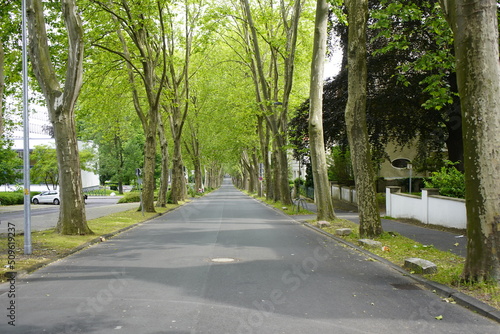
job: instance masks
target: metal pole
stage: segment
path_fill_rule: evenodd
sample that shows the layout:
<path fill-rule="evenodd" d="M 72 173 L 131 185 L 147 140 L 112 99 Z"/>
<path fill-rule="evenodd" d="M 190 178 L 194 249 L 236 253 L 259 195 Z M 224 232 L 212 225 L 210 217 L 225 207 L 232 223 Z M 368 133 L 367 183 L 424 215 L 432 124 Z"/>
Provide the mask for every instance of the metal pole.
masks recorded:
<path fill-rule="evenodd" d="M 30 182 L 30 157 L 29 134 L 29 123 L 28 100 L 28 95 L 27 54 L 26 25 L 27 21 L 26 16 L 26 0 L 22 0 L 22 60 L 23 94 L 23 127 L 24 133 L 23 156 L 24 180 L 24 253 L 28 255 L 32 254 L 31 233 L 31 213 Z"/>
<path fill-rule="evenodd" d="M 412 164 L 408 164 L 409 172 L 409 192 L 411 195 L 412 191 Z"/>

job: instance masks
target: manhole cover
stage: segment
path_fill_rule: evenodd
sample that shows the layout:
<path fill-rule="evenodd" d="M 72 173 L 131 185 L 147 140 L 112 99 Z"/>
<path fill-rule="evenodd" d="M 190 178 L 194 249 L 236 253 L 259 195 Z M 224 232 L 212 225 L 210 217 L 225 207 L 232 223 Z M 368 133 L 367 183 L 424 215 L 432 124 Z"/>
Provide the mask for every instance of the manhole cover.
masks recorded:
<path fill-rule="evenodd" d="M 237 260 L 233 258 L 223 257 L 219 257 L 221 258 L 214 258 L 210 259 L 211 262 L 220 263 L 229 263 L 234 262 Z"/>

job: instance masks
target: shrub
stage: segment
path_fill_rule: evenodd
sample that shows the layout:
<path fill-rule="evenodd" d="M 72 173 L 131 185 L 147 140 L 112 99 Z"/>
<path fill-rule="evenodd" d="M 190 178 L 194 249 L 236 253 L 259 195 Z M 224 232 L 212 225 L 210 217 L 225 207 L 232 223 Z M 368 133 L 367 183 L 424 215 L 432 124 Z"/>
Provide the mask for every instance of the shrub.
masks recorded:
<path fill-rule="evenodd" d="M 24 194 L 21 192 L 1 192 L 0 195 L 0 205 L 4 206 L 9 205 L 20 205 L 24 203 Z"/>
<path fill-rule="evenodd" d="M 127 192 L 129 193 L 125 193 L 125 195 L 117 202 L 120 203 L 125 203 L 140 202 L 140 193 L 138 192 Z"/>
<path fill-rule="evenodd" d="M 329 180 L 337 182 L 344 185 L 354 185 L 354 178 L 351 160 L 350 154 L 350 150 L 344 150 L 337 146 L 332 148 L 331 158 L 333 159 L 333 163 L 328 170 Z"/>
<path fill-rule="evenodd" d="M 294 192 L 296 195 L 297 197 L 297 194 L 300 194 L 301 185 L 302 187 L 305 183 L 305 181 L 304 180 L 300 178 L 296 178 L 295 180 L 291 181 L 292 182 L 292 186 L 295 190 Z"/>
<path fill-rule="evenodd" d="M 456 169 L 454 166 L 456 164 L 449 161 L 445 161 L 445 165 L 438 172 L 433 172 L 429 180 L 424 180 L 425 187 L 430 188 L 438 188 L 441 195 L 450 197 L 461 198 L 465 198 L 465 183 L 464 174 Z"/>
<path fill-rule="evenodd" d="M 190 197 L 194 197 L 201 196 L 201 193 L 200 193 L 193 188 L 195 187 L 188 187 L 187 192 L 188 190 L 188 194 Z"/>

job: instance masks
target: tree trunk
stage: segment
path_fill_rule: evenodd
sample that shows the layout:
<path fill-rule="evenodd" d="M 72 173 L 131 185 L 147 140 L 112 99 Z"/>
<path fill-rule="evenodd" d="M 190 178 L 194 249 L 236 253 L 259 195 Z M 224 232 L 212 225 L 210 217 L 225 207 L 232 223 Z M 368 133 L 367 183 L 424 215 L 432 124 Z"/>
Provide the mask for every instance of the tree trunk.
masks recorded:
<path fill-rule="evenodd" d="M 309 138 L 314 187 L 315 191 L 315 200 L 317 208 L 317 220 L 334 220 L 335 216 L 329 183 L 323 132 L 323 87 L 324 65 L 326 50 L 327 29 L 328 15 L 328 5 L 326 0 L 317 0 L 313 50 L 313 56 L 311 66 L 310 100 L 309 123 Z"/>
<path fill-rule="evenodd" d="M 203 183 L 203 179 L 201 163 L 200 159 L 198 158 L 199 159 L 195 159 L 194 171 L 195 191 L 199 192 L 200 191 L 204 191 Z"/>
<path fill-rule="evenodd" d="M 41 0 L 28 0 L 27 5 L 29 40 L 30 47 L 29 52 L 35 75 L 39 83 L 46 100 L 51 121 L 54 127 L 59 174 L 61 198 L 61 204 L 58 223 L 55 229 L 62 234 L 93 234 L 86 221 L 82 182 L 74 115 L 74 107 L 79 94 L 82 82 L 83 62 L 83 30 L 81 21 L 77 13 L 75 2 L 71 0 L 62 0 L 62 11 L 68 34 L 69 46 L 64 91 L 60 86 L 51 61 L 43 13 L 43 8 Z"/>
<path fill-rule="evenodd" d="M 245 177 L 245 187 L 244 189 L 250 193 L 254 193 L 256 190 L 255 184 L 256 182 L 256 174 L 254 174 L 255 170 L 252 165 L 253 165 L 249 155 L 247 151 L 246 150 L 242 152 L 241 163 L 240 161 Z"/>
<path fill-rule="evenodd" d="M 68 235 L 78 234 L 79 235 L 93 233 L 87 225 L 83 197 L 83 191 L 78 147 L 74 117 L 63 118 L 59 118 L 53 123 L 56 142 L 56 148 L 59 171 L 60 199 L 61 197 L 59 219 L 56 228 L 57 233 Z M 51 111 L 51 113 L 56 113 L 60 115 L 61 111 Z"/>
<path fill-rule="evenodd" d="M 159 142 L 160 146 L 161 156 L 161 166 L 160 185 L 158 193 L 158 197 L 156 207 L 166 207 L 167 201 L 167 196 L 169 176 L 169 168 L 168 157 L 169 159 L 168 150 L 168 142 L 166 137 L 165 132 L 164 124 L 160 117 L 158 128 Z"/>
<path fill-rule="evenodd" d="M 260 167 L 258 161 L 256 148 L 254 148 L 254 152 L 252 154 L 252 163 L 254 167 L 255 179 L 255 183 L 254 187 L 259 197 L 262 197 L 262 190 L 260 178 Z"/>
<path fill-rule="evenodd" d="M 280 161 L 278 153 L 279 148 L 277 143 L 274 139 L 272 143 L 273 150 L 271 156 L 271 162 L 270 166 L 272 174 L 272 184 L 273 188 L 272 193 L 273 195 L 272 200 L 276 202 L 280 200 L 280 194 L 281 196 L 279 182 L 280 175 L 279 171 L 280 165 Z"/>
<path fill-rule="evenodd" d="M 242 165 L 243 182 L 243 190 L 248 191 L 249 191 L 249 174 L 248 169 L 243 166 Z"/>
<path fill-rule="evenodd" d="M 142 203 L 145 212 L 155 212 L 154 203 L 154 192 L 156 183 L 154 174 L 156 165 L 156 132 L 158 127 L 159 111 L 159 100 L 163 86 L 165 69 L 164 68 L 161 83 L 156 82 L 157 77 L 154 73 L 155 62 L 154 55 L 149 53 L 150 49 L 146 47 L 147 43 L 144 30 L 140 29 L 141 33 L 137 33 L 138 38 L 135 42 L 136 47 L 141 49 L 141 53 L 148 56 L 143 59 L 142 66 L 142 75 L 139 75 L 144 85 L 146 92 L 148 109 L 147 113 L 144 112 L 135 79 L 136 71 L 132 65 L 132 61 L 127 42 L 119 28 L 117 34 L 123 49 L 122 57 L 126 60 L 128 78 L 131 85 L 134 107 L 141 122 L 145 137 L 144 154 L 143 171 L 142 176 L 143 180 L 142 195 Z M 114 15 L 113 20 L 118 21 Z M 131 22 L 132 27 L 136 28 Z"/>
<path fill-rule="evenodd" d="M 216 163 L 211 163 L 213 164 L 209 167 L 208 176 L 208 187 L 212 189 L 215 189 L 219 187 L 221 183 L 220 175 L 221 171 L 221 167 Z M 245 170 L 246 169 L 242 169 L 242 175 Z M 242 185 L 244 184 L 245 180 L 242 180 Z M 245 179 L 245 177 L 242 178 Z"/>
<path fill-rule="evenodd" d="M 157 123 L 156 120 L 150 119 L 150 123 L 153 127 L 148 128 L 145 134 L 144 160 L 143 169 L 142 204 L 145 212 L 155 212 L 154 199 L 154 193 L 156 184 L 155 180 L 156 154 L 156 138 L 157 126 L 152 125 Z M 150 117 L 154 118 L 153 112 Z M 156 113 L 156 117 L 158 116 Z"/>
<path fill-rule="evenodd" d="M 172 160 L 172 179 L 171 196 L 171 200 L 173 204 L 177 204 L 181 201 L 184 201 L 186 197 L 186 183 L 184 173 L 184 167 L 182 158 L 181 147 L 181 141 L 174 141 L 174 150 Z"/>
<path fill-rule="evenodd" d="M 368 0 L 346 0 L 348 15 L 348 100 L 345 113 L 345 118 L 356 186 L 360 224 L 360 236 L 365 237 L 375 237 L 382 233 L 381 221 L 376 198 L 375 175 L 371 159 L 370 145 L 368 139 L 366 116 L 366 95 L 367 79 L 366 50 L 366 34 L 368 14 Z"/>
<path fill-rule="evenodd" d="M 194 172 L 194 188 L 195 192 L 199 192 L 204 190 L 203 182 L 203 178 L 202 167 L 200 156 L 200 145 L 198 137 L 198 124 L 194 124 L 190 122 L 188 122 L 190 132 L 189 134 L 190 140 L 185 140 L 184 143 L 185 148 L 188 155 L 190 157 L 193 164 Z M 195 109 L 194 116 L 197 117 L 198 115 L 198 108 L 196 99 L 194 97 L 193 101 L 193 105 Z"/>
<path fill-rule="evenodd" d="M 265 184 L 266 199 L 274 199 L 272 181 L 272 174 L 270 166 L 269 157 L 269 145 L 270 147 L 269 138 L 269 128 L 265 127 L 264 120 L 264 116 L 258 116 L 257 123 L 257 132 L 259 136 L 260 148 L 260 152 L 262 157 L 262 161 L 264 169 L 264 179 L 263 181 Z"/>
<path fill-rule="evenodd" d="M 463 126 L 464 160 L 466 188 L 467 232 L 468 241 L 466 261 L 462 277 L 468 281 L 476 281 L 493 280 L 500 283 L 500 126 L 500 71 L 498 41 L 497 3 L 493 0 L 474 1 L 470 0 L 460 0 L 448 1 L 442 0 L 441 3 L 447 19 L 454 33 L 457 79 L 461 103 Z"/>
<path fill-rule="evenodd" d="M 286 147 L 286 142 L 287 142 L 285 134 L 280 134 L 278 142 L 278 151 L 279 167 L 278 174 L 279 180 L 278 182 L 280 194 L 280 200 L 283 205 L 292 205 L 292 200 L 290 187 L 289 180 L 289 174 L 288 153 Z"/>
<path fill-rule="evenodd" d="M 256 87 L 257 99 L 266 115 L 267 124 L 271 129 L 273 136 L 273 157 L 271 162 L 273 170 L 273 183 L 275 183 L 273 191 L 273 199 L 282 201 L 286 205 L 292 204 L 288 174 L 288 158 L 286 149 L 287 139 L 286 134 L 288 106 L 289 98 L 293 82 L 294 66 L 298 25 L 302 7 L 302 1 L 293 2 L 293 8 L 286 8 L 282 2 L 280 7 L 282 20 L 283 33 L 286 37 L 285 44 L 285 49 L 282 54 L 283 74 L 283 92 L 282 101 L 278 101 L 280 88 L 278 87 L 280 83 L 279 72 L 278 48 L 270 46 L 270 79 L 264 73 L 264 65 L 260 49 L 258 35 L 253 19 L 249 1 L 241 0 L 244 15 L 248 23 L 249 36 L 246 36 L 252 59 L 252 67 Z"/>
<path fill-rule="evenodd" d="M 123 149 L 121 140 L 119 136 L 115 134 L 114 139 L 114 146 L 116 150 L 116 159 L 118 162 L 118 167 L 117 171 L 118 179 L 118 190 L 119 194 L 123 195 L 123 182 L 124 162 Z"/>

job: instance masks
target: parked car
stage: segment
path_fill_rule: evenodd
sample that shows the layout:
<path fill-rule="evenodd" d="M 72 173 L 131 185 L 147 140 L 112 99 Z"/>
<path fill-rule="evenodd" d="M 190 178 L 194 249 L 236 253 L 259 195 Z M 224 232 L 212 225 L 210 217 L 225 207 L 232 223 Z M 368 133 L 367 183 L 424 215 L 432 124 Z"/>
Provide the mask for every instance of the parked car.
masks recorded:
<path fill-rule="evenodd" d="M 50 190 L 52 191 L 44 191 L 41 193 L 37 195 L 33 196 L 32 201 L 33 204 L 50 203 L 50 204 L 59 205 L 60 203 L 60 198 L 59 191 L 55 190 Z"/>

